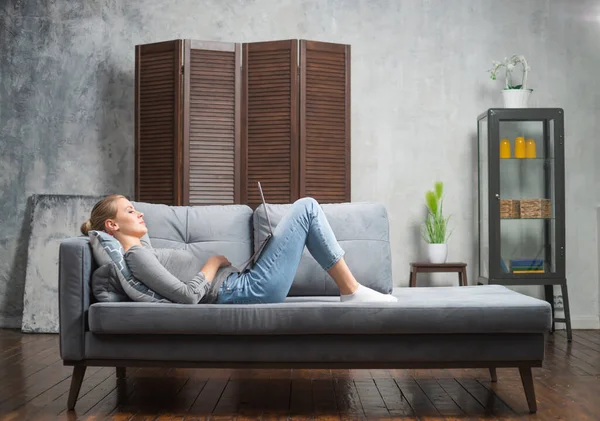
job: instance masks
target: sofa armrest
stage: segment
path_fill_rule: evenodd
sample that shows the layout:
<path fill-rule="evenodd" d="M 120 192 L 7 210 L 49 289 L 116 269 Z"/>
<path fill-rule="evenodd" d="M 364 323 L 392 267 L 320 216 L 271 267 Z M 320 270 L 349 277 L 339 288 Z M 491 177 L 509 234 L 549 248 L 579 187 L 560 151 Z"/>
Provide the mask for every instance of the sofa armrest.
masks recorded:
<path fill-rule="evenodd" d="M 90 282 L 92 273 L 96 265 L 94 261 L 88 237 L 73 237 L 62 241 L 59 248 L 59 302 L 60 352 L 62 360 L 81 360 L 85 357 L 84 346 L 84 334 L 87 328 L 87 314 L 90 303 Z"/>

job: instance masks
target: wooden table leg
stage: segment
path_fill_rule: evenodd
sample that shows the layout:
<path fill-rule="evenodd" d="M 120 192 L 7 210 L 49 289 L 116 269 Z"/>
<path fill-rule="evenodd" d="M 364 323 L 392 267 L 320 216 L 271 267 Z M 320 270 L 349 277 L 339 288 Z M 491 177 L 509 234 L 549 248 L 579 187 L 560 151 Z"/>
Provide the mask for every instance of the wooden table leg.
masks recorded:
<path fill-rule="evenodd" d="M 411 271 L 410 275 L 410 279 L 409 286 L 412 287 L 416 287 L 416 272 L 414 268 L 412 268 Z"/>
<path fill-rule="evenodd" d="M 466 267 L 462 269 L 462 276 L 463 286 L 468 286 L 468 282 L 467 277 Z"/>

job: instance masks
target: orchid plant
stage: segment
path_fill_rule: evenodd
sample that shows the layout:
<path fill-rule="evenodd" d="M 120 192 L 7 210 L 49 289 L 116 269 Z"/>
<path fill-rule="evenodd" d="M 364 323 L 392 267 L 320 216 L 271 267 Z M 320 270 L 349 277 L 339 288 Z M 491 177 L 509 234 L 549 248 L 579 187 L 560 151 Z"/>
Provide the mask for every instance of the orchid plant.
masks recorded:
<path fill-rule="evenodd" d="M 491 79 L 496 81 L 497 74 L 503 66 L 505 69 L 505 85 L 504 89 L 527 89 L 527 76 L 530 69 L 524 56 L 522 55 L 514 55 L 509 58 L 505 58 L 503 62 L 493 61 L 493 68 L 489 69 Z M 523 71 L 522 82 L 518 85 L 513 85 L 512 74 L 518 64 L 522 64 Z"/>

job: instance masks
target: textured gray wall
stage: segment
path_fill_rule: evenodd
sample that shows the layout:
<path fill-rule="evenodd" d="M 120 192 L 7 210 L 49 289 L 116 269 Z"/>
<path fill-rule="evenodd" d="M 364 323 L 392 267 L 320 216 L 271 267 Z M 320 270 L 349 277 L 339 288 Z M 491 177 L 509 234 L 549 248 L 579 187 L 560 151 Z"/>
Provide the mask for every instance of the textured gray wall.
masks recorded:
<path fill-rule="evenodd" d="M 111 192 L 133 193 L 133 77 L 135 44 L 180 38 L 233 41 L 249 41 L 301 38 L 352 44 L 352 200 L 384 202 L 390 212 L 396 284 L 407 285 L 408 262 L 423 256 L 423 245 L 415 227 L 422 219 L 423 193 L 439 178 L 447 183 L 446 209 L 453 214 L 454 233 L 450 243 L 449 259 L 467 261 L 474 278 L 475 248 L 476 116 L 489 107 L 501 106 L 500 83 L 489 81 L 486 71 L 492 61 L 516 53 L 525 54 L 531 66 L 530 83 L 535 90 L 529 105 L 565 108 L 567 152 L 567 253 L 572 312 L 575 326 L 598 327 L 599 308 L 598 247 L 595 210 L 600 197 L 596 187 L 600 182 L 598 134 L 600 47 L 599 1 L 402 0 L 398 1 L 254 0 L 191 0 L 172 2 L 149 0 L 122 2 L 115 0 L 79 1 L 7 0 L 0 7 L 0 192 L 0 325 L 20 326 L 28 235 L 27 212 L 28 197 L 35 193 L 99 195 Z M 453 277 L 439 276 L 430 280 L 436 284 L 454 282 Z M 540 288 L 522 287 L 525 292 L 540 296 Z"/>

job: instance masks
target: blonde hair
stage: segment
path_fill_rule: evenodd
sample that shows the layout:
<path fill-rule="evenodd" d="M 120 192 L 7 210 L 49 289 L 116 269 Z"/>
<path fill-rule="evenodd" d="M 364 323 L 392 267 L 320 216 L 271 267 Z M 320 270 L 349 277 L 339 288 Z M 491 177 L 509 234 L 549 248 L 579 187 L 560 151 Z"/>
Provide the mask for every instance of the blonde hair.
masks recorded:
<path fill-rule="evenodd" d="M 107 219 L 115 218 L 117 213 L 116 200 L 123 198 L 127 198 L 126 196 L 118 194 L 113 194 L 106 197 L 96 203 L 92 209 L 90 218 L 81 225 L 81 232 L 86 236 L 90 230 L 104 230 L 105 228 L 104 224 Z"/>

